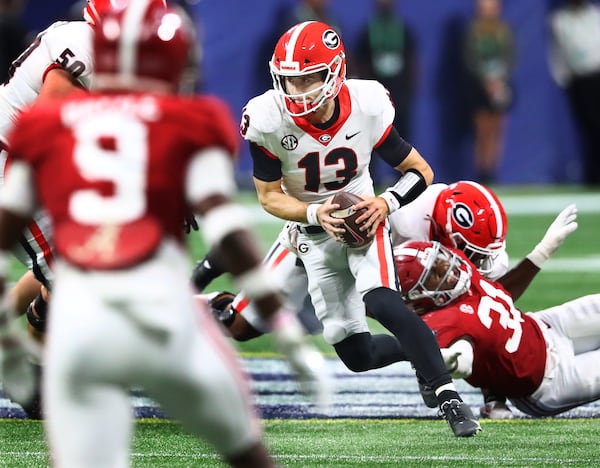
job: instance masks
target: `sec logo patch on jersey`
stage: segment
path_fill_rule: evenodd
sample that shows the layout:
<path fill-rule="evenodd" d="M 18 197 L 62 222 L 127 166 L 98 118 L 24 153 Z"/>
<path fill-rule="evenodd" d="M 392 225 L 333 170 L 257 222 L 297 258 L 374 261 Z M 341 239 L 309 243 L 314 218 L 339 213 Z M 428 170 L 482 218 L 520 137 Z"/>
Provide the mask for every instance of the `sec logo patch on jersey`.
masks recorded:
<path fill-rule="evenodd" d="M 289 151 L 291 151 L 295 150 L 298 146 L 298 138 L 293 135 L 285 135 L 281 140 L 281 146 L 285 149 Z"/>

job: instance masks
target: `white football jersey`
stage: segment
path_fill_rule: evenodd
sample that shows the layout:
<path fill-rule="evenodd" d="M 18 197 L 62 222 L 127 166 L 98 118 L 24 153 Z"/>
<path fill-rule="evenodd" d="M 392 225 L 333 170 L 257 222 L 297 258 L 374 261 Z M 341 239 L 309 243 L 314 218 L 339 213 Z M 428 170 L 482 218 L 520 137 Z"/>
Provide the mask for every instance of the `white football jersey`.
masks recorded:
<path fill-rule="evenodd" d="M 425 241 L 430 240 L 431 215 L 432 215 L 436 200 L 441 191 L 445 189 L 448 185 L 441 183 L 437 183 L 427 187 L 425 191 L 409 204 L 403 206 L 388 217 L 391 229 L 393 245 L 396 246 L 406 241 L 412 240 Z"/>
<path fill-rule="evenodd" d="M 307 123 L 305 119 L 290 116 L 278 94 L 273 89 L 249 101 L 242 115 L 242 133 L 244 138 L 260 146 L 272 157 L 280 160 L 283 174 L 282 187 L 285 193 L 307 203 L 321 203 L 341 189 L 357 194 L 374 195 L 373 183 L 369 171 L 369 164 L 374 147 L 387 136 L 394 118 L 394 109 L 386 89 L 376 81 L 351 79 L 346 82 L 338 95 L 340 106 L 340 116 L 330 128 L 321 130 Z"/>
<path fill-rule="evenodd" d="M 93 31 L 90 25 L 83 21 L 74 21 L 70 22 L 56 22 L 39 34 L 31 45 L 13 62 L 14 72 L 8 81 L 0 87 L 0 142 L 7 144 L 7 137 L 10 132 L 19 113 L 26 107 L 34 102 L 39 94 L 47 71 L 58 66 L 70 72 L 84 87 L 89 88 L 92 71 L 92 37 Z"/>

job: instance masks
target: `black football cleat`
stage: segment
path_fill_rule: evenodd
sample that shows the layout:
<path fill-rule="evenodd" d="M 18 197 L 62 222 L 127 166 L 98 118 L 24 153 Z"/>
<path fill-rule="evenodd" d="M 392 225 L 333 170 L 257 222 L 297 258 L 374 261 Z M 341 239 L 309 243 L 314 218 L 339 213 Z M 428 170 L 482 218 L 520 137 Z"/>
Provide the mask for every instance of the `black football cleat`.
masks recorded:
<path fill-rule="evenodd" d="M 443 403 L 440 408 L 442 414 L 450 426 L 456 437 L 472 437 L 482 430 L 480 425 L 467 404 L 456 399 L 451 399 Z"/>

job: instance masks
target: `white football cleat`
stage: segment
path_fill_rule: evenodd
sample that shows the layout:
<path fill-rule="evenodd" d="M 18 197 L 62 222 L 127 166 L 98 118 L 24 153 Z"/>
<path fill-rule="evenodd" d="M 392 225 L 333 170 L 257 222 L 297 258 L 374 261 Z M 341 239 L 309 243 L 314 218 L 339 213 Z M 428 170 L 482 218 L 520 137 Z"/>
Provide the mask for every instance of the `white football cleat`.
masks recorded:
<path fill-rule="evenodd" d="M 512 419 L 514 416 L 512 412 L 503 401 L 494 400 L 488 402 L 483 406 L 480 407 L 480 414 L 481 418 L 494 419 L 500 420 L 507 419 Z"/>

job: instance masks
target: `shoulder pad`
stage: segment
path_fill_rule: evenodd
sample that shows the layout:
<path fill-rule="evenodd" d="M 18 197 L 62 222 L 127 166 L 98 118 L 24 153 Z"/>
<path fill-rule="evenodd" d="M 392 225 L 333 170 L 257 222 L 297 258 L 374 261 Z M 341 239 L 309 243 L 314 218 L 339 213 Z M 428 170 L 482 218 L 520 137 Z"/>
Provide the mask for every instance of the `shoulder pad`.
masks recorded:
<path fill-rule="evenodd" d="M 388 92 L 384 86 L 377 81 L 373 80 L 349 79 L 346 83 L 352 97 L 353 102 L 359 106 L 362 111 L 367 115 L 380 115 L 385 107 L 393 106 Z"/>
<path fill-rule="evenodd" d="M 242 124 L 242 135 L 246 140 L 257 141 L 257 135 L 273 133 L 282 126 L 285 110 L 281 101 L 275 90 L 270 90 L 265 93 L 250 100 L 243 109 Z M 247 127 L 244 133 L 244 124 Z"/>

